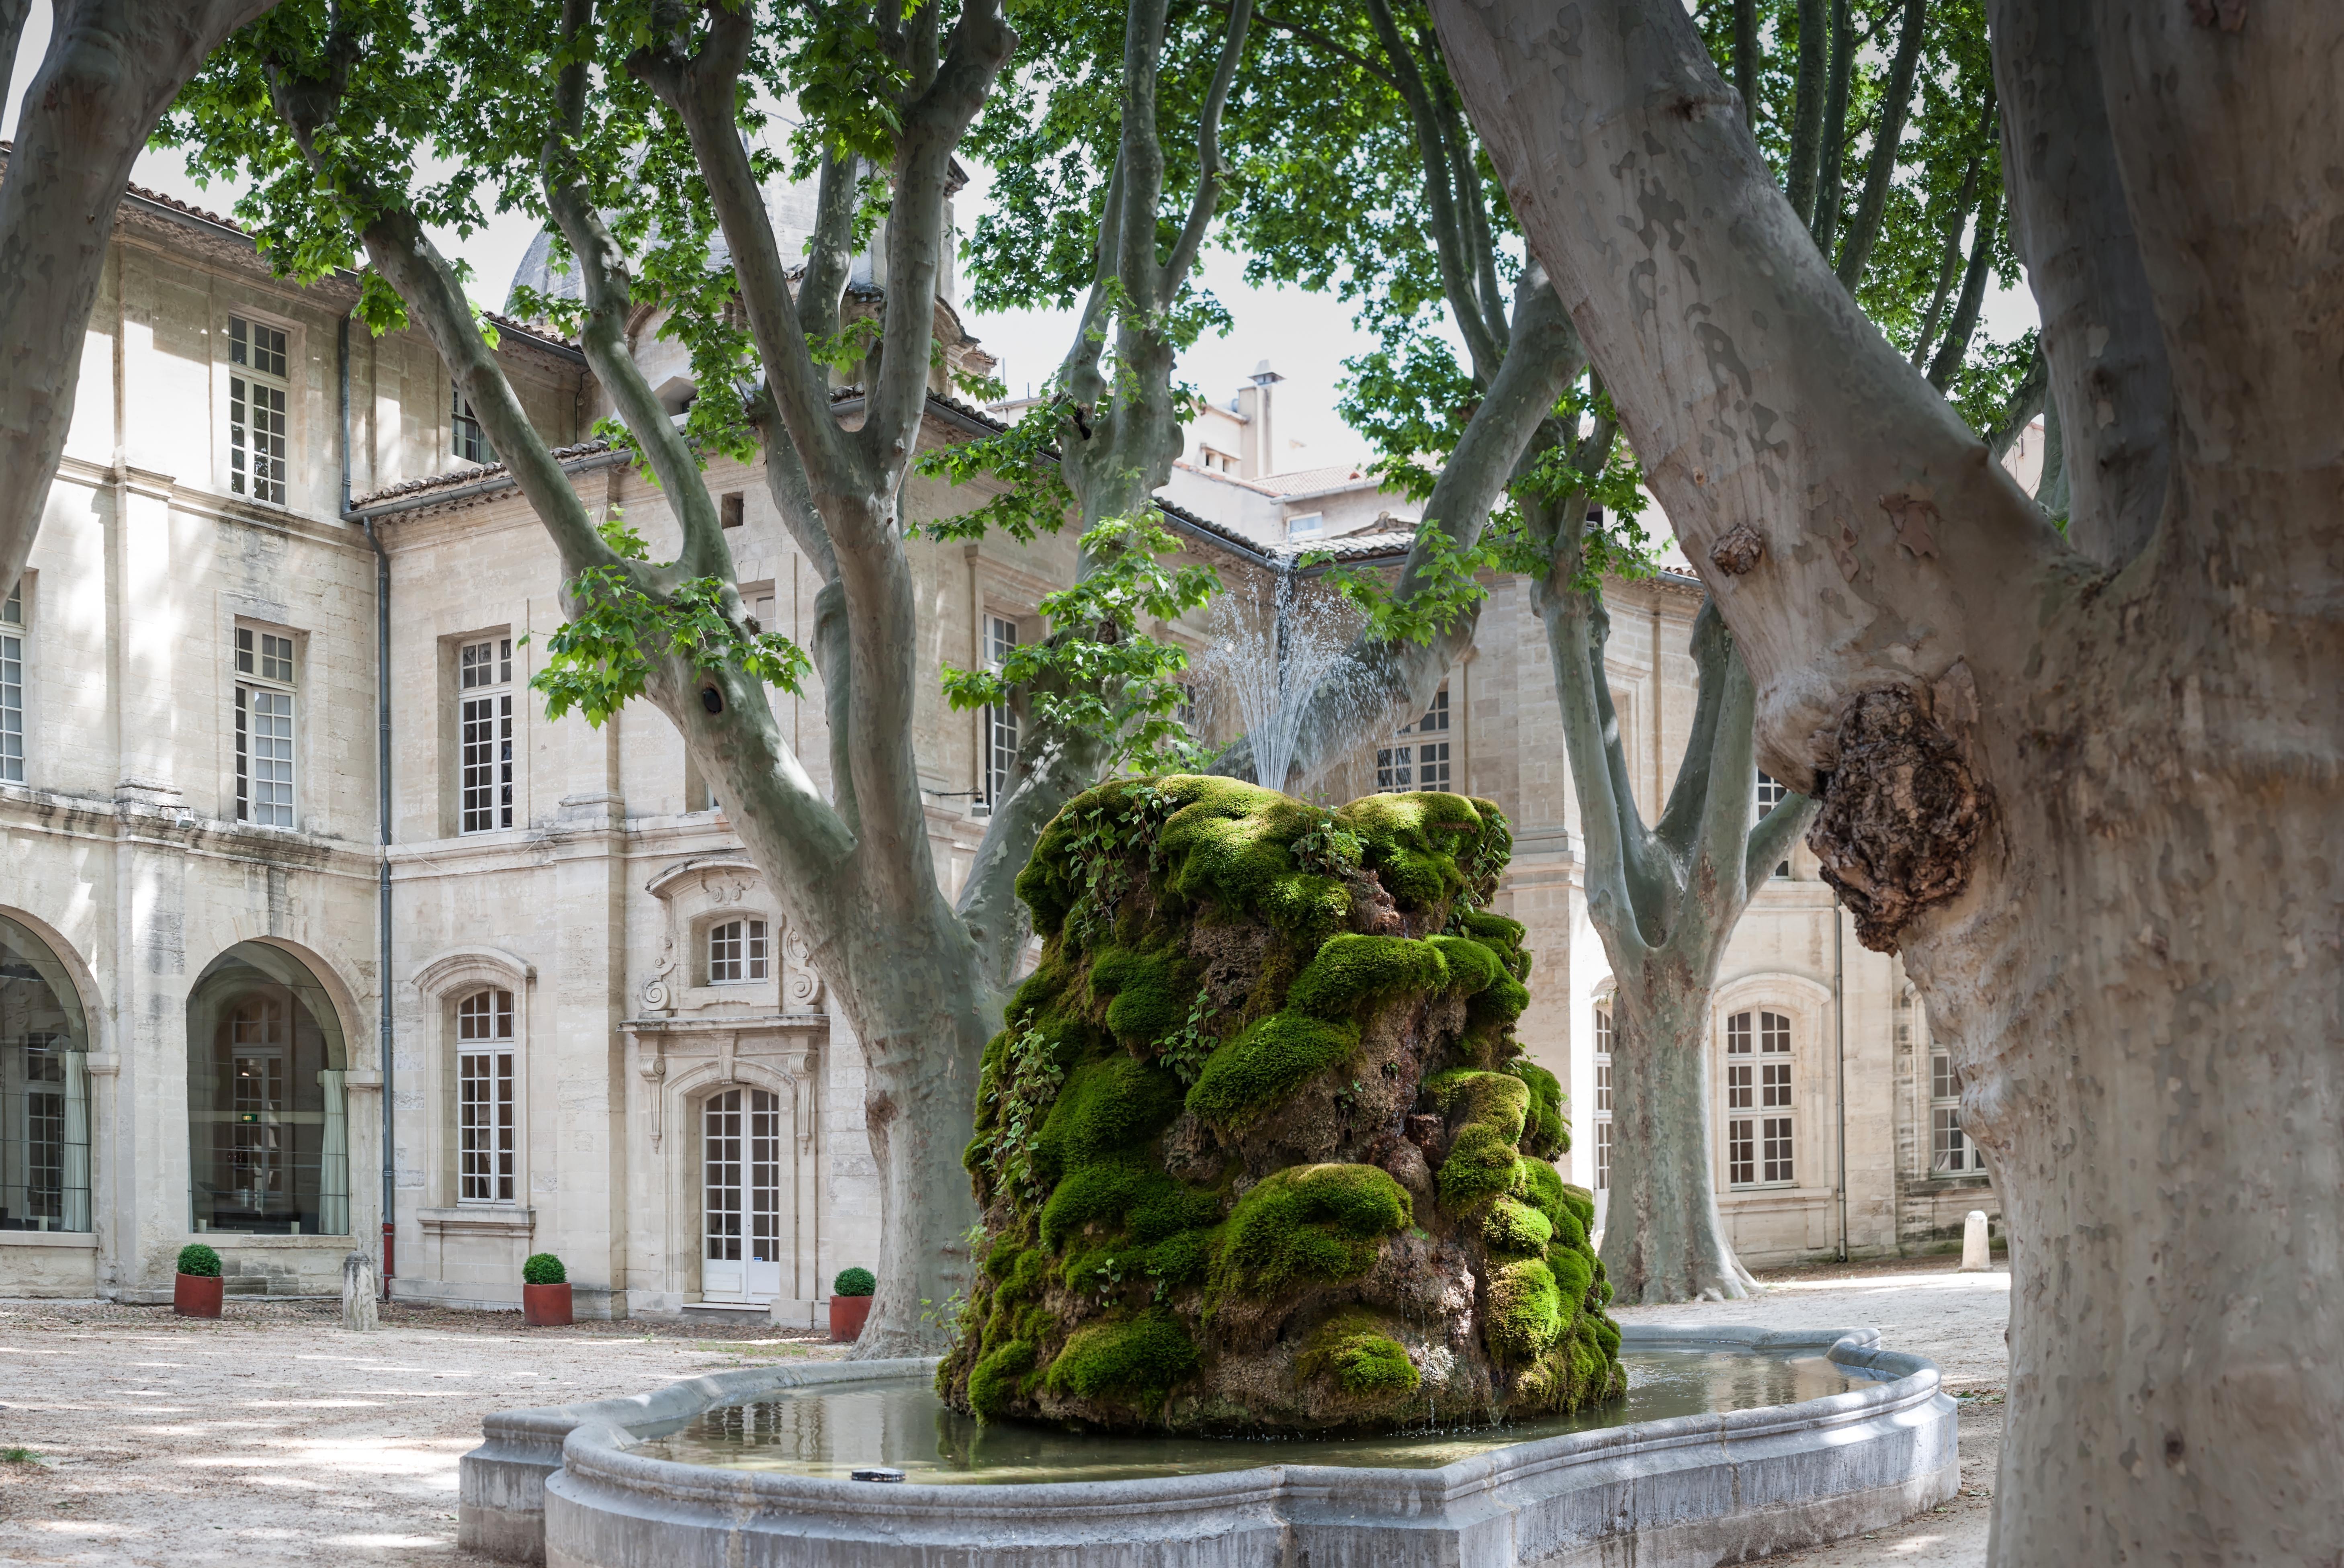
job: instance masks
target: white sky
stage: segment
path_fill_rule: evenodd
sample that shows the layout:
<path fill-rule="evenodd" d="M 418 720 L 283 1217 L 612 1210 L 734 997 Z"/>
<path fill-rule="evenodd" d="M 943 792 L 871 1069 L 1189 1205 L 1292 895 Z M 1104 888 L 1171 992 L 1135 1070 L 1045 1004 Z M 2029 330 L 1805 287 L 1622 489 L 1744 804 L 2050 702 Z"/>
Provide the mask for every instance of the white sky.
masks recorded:
<path fill-rule="evenodd" d="M 1264 359 L 1287 379 L 1278 389 L 1275 438 L 1283 450 L 1279 468 L 1293 469 L 1360 460 L 1368 455 L 1365 442 L 1342 425 L 1334 409 L 1342 360 L 1370 349 L 1373 341 L 1352 327 L 1349 309 L 1328 295 L 1246 286 L 1238 257 L 1209 249 L 1202 265 L 1203 283 L 1228 307 L 1236 325 L 1228 336 L 1201 339 L 1181 360 L 1179 375 L 1208 398 L 1225 400 Z M 1074 331 L 1071 312 L 1008 312 L 964 316 L 970 329 L 1003 363 L 1000 374 L 1015 396 L 1049 375 L 1066 351 Z M 434 236 L 445 249 L 466 258 L 474 268 L 473 295 L 489 309 L 501 309 L 511 275 L 536 232 L 531 222 L 505 216 L 464 241 L 446 233 Z M 137 160 L 133 182 L 225 215 L 237 194 L 222 187 L 201 188 L 187 174 L 184 159 L 175 152 L 149 150 Z M 21 98 L 46 48 L 50 7 L 40 3 L 28 19 L 2 123 L 13 129 Z M 1986 301 L 1982 325 L 2005 340 L 2036 324 L 2035 302 L 2024 288 L 2002 291 Z M 981 209 L 989 182 L 985 170 L 973 168 L 974 183 L 958 199 L 958 215 L 965 228 Z"/>

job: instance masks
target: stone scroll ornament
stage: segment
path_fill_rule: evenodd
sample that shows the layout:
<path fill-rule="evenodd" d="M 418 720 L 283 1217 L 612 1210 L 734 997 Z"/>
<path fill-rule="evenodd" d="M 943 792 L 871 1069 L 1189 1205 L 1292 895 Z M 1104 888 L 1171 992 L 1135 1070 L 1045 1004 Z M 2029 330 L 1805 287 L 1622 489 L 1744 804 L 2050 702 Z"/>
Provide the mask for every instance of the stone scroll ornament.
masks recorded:
<path fill-rule="evenodd" d="M 1625 1391 L 1607 1282 L 1589 1242 L 1592 1195 L 1561 1181 L 1551 1159 L 1569 1147 L 1557 1079 L 1522 1058 L 1511 1029 L 1528 999 L 1522 926 L 1485 909 L 1510 851 L 1507 820 L 1491 803 L 1446 794 L 1380 794 L 1331 811 L 1228 778 L 1176 776 L 1113 781 L 1073 801 L 1047 829 L 1017 885 L 1046 946 L 984 1060 L 975 1138 L 965 1156 L 985 1216 L 976 1280 L 937 1379 L 943 1399 L 978 1418 L 1205 1433 L 1378 1431 L 1562 1413 Z"/>

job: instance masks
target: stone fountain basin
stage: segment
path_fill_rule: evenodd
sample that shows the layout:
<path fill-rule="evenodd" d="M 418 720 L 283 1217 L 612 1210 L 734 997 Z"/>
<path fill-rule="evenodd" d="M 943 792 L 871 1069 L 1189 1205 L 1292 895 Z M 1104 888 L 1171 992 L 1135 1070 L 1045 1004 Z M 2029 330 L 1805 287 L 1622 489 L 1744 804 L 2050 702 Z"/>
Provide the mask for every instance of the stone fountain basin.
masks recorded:
<path fill-rule="evenodd" d="M 489 1416 L 482 1445 L 461 1461 L 460 1543 L 506 1561 L 544 1562 L 551 1568 L 1511 1568 L 1517 1564 L 1715 1565 L 1838 1539 L 1892 1523 L 1953 1497 L 1958 1489 L 1955 1406 L 1926 1359 L 1882 1348 L 1873 1329 L 1771 1333 L 1748 1328 L 1626 1325 L 1622 1350 L 1716 1347 L 1777 1355 L 1820 1353 L 1879 1381 L 1805 1402 L 1640 1422 L 1525 1441 L 1432 1470 L 1278 1464 L 1210 1474 L 1105 1482 L 983 1485 L 887 1484 L 674 1462 L 632 1452 L 631 1444 L 716 1407 L 790 1388 L 848 1384 L 925 1371 L 932 1361 L 904 1360 L 768 1367 L 689 1380 L 652 1394 Z"/>

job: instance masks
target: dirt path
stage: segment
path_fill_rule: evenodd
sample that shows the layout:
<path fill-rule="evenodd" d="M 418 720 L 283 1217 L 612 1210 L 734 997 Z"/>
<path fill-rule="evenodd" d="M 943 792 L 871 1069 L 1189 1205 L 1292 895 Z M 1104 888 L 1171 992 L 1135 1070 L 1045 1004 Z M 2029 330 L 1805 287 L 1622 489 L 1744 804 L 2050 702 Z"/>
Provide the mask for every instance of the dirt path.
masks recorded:
<path fill-rule="evenodd" d="M 773 1338 L 774 1330 L 593 1324 L 561 1330 L 522 1330 L 510 1315 L 393 1310 L 373 1337 L 342 1332 L 330 1303 L 231 1302 L 217 1324 L 175 1319 L 167 1309 L 0 1301 L 0 1450 L 31 1449 L 38 1460 L 0 1461 L 0 1562 L 96 1568 L 319 1568 L 358 1563 L 486 1566 L 454 1547 L 457 1458 L 479 1442 L 480 1418 L 491 1411 L 652 1389 L 682 1377 L 788 1357 L 834 1357 L 830 1346 Z M 1933 1356 L 1961 1397 L 1964 1496 L 1948 1509 L 1864 1541 L 1776 1560 L 1825 1565 L 1886 1563 L 1967 1568 L 1983 1561 L 1994 1456 L 2000 1432 L 2007 1278 L 1909 1263 L 1784 1276 L 1752 1302 L 1624 1310 L 1627 1320 L 1880 1327 L 1888 1343 Z"/>

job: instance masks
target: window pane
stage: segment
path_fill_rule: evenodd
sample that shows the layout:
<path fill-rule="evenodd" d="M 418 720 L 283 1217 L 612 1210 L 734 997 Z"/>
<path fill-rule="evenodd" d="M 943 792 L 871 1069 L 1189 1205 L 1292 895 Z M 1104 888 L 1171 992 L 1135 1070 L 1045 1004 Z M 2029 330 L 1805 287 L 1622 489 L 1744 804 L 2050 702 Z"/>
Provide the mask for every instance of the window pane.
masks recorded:
<path fill-rule="evenodd" d="M 747 966 L 747 976 L 752 979 L 768 978 L 767 934 L 766 923 L 762 921 L 747 922 L 746 953 Z"/>
<path fill-rule="evenodd" d="M 1753 1185 L 1756 1180 L 1755 1121 L 1750 1118 L 1737 1118 L 1727 1121 L 1728 1180 L 1731 1185 Z"/>
<path fill-rule="evenodd" d="M 1753 1048 L 1752 1015 L 1745 1012 L 1730 1016 L 1727 1027 L 1727 1051 L 1732 1054 L 1749 1053 Z"/>
<path fill-rule="evenodd" d="M 1793 1181 L 1792 1118 L 1763 1118 L 1763 1180 L 1770 1183 Z"/>
<path fill-rule="evenodd" d="M 1608 1190 L 1612 1138 L 1612 1125 L 1609 1119 L 1599 1119 L 1596 1125 L 1596 1190 Z"/>
<path fill-rule="evenodd" d="M 263 825 L 293 827 L 294 700 L 290 693 L 258 688 L 239 688 L 238 736 L 240 744 L 239 794 L 247 820 Z"/>
<path fill-rule="evenodd" d="M 0 632 L 0 782 L 21 783 L 25 780 L 25 745 L 23 672 L 24 639 L 15 632 Z"/>
<path fill-rule="evenodd" d="M 90 1081 L 86 1069 L 87 1040 L 79 1002 L 70 978 L 45 943 L 22 926 L 0 916 L 0 1230 L 91 1230 Z"/>
<path fill-rule="evenodd" d="M 463 700 L 460 711 L 460 832 L 475 833 L 512 826 L 512 706 L 509 693 Z"/>
<path fill-rule="evenodd" d="M 744 946 L 743 922 L 733 921 L 711 927 L 709 940 L 709 980 L 711 984 L 738 981 L 743 977 Z"/>

